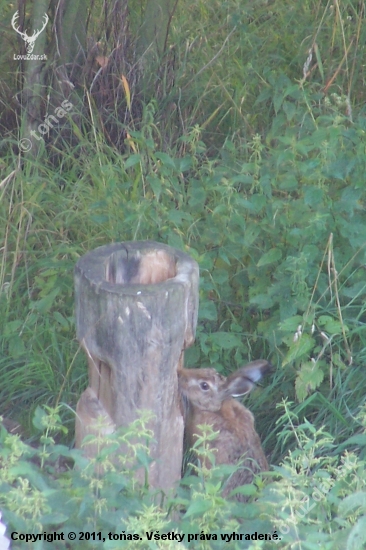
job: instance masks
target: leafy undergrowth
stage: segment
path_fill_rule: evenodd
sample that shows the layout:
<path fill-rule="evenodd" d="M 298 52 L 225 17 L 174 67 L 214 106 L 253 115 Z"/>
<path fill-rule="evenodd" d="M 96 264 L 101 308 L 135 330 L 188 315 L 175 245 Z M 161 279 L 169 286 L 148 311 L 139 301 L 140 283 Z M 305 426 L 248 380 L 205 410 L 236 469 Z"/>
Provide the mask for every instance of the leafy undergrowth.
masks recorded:
<path fill-rule="evenodd" d="M 257 100 L 268 101 L 269 94 L 277 97 L 272 127 L 265 139 L 257 135 L 246 145 L 227 139 L 216 159 L 208 157 L 198 126 L 180 139 L 185 151 L 166 153 L 155 149 L 154 105 L 146 106 L 142 130 L 130 133 L 130 154 L 120 155 L 107 146 L 99 134 L 81 136 L 80 149 L 64 155 L 62 178 L 46 163 L 26 162 L 21 172 L 16 170 L 3 187 L 1 206 L 3 248 L 0 297 L 3 314 L 0 320 L 1 342 L 0 396 L 3 416 L 17 416 L 29 427 L 28 403 L 33 412 L 37 405 L 64 403 L 64 420 L 73 423 L 71 410 L 86 383 L 85 359 L 75 340 L 73 309 L 73 268 L 78 258 L 89 249 L 114 241 L 153 239 L 182 249 L 196 259 L 200 268 L 200 308 L 196 344 L 185 353 L 188 365 L 212 365 L 226 373 L 249 360 L 266 357 L 279 367 L 271 385 L 251 398 L 250 405 L 256 415 L 260 432 L 273 435 L 267 446 L 271 452 L 276 445 L 276 403 L 285 397 L 302 402 L 301 415 L 312 419 L 320 412 L 319 403 L 325 403 L 328 414 L 322 421 L 332 430 L 335 418 L 347 424 L 347 416 L 362 399 L 358 377 L 365 378 L 365 259 L 366 227 L 364 223 L 365 201 L 365 118 L 361 115 L 351 124 L 341 97 L 330 99 L 280 75 Z"/>
<path fill-rule="evenodd" d="M 316 429 L 310 422 L 299 423 L 298 418 L 289 411 L 288 404 L 284 403 L 281 421 L 288 426 L 281 434 L 284 439 L 296 439 L 298 449 L 287 454 L 282 464 L 256 479 L 256 483 L 240 488 L 247 497 L 247 503 L 221 498 L 221 487 L 234 468 L 224 466 L 211 468 L 196 467 L 196 475 L 184 478 L 175 491 L 168 495 L 148 487 L 149 443 L 152 435 L 147 428 L 148 414 L 144 414 L 128 428 L 107 436 L 88 436 L 87 444 L 97 445 L 100 451 L 95 459 L 89 460 L 82 456 L 82 452 L 54 442 L 54 436 L 62 427 L 57 409 L 37 410 L 34 423 L 42 432 L 37 449 L 28 446 L 1 428 L 0 466 L 0 506 L 7 529 L 6 535 L 13 537 L 13 548 L 18 550 L 33 547 L 34 542 L 26 542 L 19 534 L 40 535 L 35 547 L 39 550 L 70 548 L 75 544 L 80 549 L 110 549 L 128 548 L 154 549 L 193 548 L 205 550 L 225 548 L 240 549 L 274 548 L 289 549 L 338 549 L 360 550 L 366 542 L 366 492 L 365 461 L 335 443 L 335 437 L 323 429 Z M 359 433 L 352 442 L 361 448 L 366 446 L 366 418 L 364 408 L 357 418 Z M 198 443 L 202 457 L 209 453 L 207 441 L 212 438 L 212 430 L 207 428 Z M 134 478 L 136 469 L 145 468 L 147 482 L 142 486 Z M 117 450 L 122 442 L 129 451 L 122 455 Z M 135 461 L 135 467 L 131 469 L 131 460 Z"/>

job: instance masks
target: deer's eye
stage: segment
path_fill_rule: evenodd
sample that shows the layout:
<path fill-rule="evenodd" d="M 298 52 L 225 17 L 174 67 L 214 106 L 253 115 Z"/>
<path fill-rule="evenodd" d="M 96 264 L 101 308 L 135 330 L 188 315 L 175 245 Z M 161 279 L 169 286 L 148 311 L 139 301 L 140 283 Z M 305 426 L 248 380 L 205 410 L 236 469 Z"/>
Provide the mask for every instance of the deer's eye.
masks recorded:
<path fill-rule="evenodd" d="M 207 382 L 201 382 L 200 384 L 200 388 L 205 391 L 207 391 L 209 388 L 209 386 Z"/>

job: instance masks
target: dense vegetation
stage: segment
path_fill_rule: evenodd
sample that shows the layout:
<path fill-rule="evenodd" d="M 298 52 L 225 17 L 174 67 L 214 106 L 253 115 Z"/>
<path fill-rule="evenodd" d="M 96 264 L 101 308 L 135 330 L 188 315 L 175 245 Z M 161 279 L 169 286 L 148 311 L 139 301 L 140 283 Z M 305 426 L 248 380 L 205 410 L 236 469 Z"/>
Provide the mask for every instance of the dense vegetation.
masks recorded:
<path fill-rule="evenodd" d="M 137 76 L 132 69 L 122 76 L 118 93 L 107 78 L 94 97 L 91 88 L 77 87 L 69 99 L 74 107 L 38 144 L 37 151 L 21 152 L 20 108 L 14 99 L 22 80 L 11 57 L 18 46 L 9 22 L 17 7 L 6 5 L 9 41 L 0 61 L 4 78 L 2 89 L 0 211 L 1 225 L 0 413 L 22 423 L 25 443 L 0 428 L 0 508 L 9 531 L 32 533 L 107 532 L 140 534 L 143 540 L 57 542 L 13 543 L 13 548 L 210 548 L 358 549 L 366 547 L 365 405 L 366 363 L 366 225 L 365 221 L 366 121 L 364 90 L 365 38 L 365 3 L 357 1 L 251 2 L 236 0 L 188 3 L 180 0 L 170 24 L 168 46 L 159 69 L 159 86 Z M 187 365 L 213 366 L 226 374 L 251 359 L 269 358 L 276 368 L 272 377 L 247 400 L 272 468 L 265 481 L 243 488 L 250 502 L 242 504 L 221 499 L 219 487 L 231 468 L 199 469 L 198 476 L 185 477 L 174 496 L 136 486 L 125 462 L 117 473 L 105 448 L 100 458 L 106 473 L 102 477 L 72 446 L 75 404 L 87 381 L 86 360 L 76 340 L 73 310 L 73 268 L 78 258 L 87 251 L 110 241 L 154 239 L 184 250 L 200 265 L 200 308 L 196 344 L 185 353 Z M 115 439 L 142 437 L 138 451 L 139 463 L 147 467 L 149 434 L 144 419 L 110 439 L 110 453 L 115 449 Z M 90 38 L 105 44 L 89 85 L 111 54 L 96 3 L 91 10 Z M 221 541 L 221 534 L 270 533 L 276 531 L 281 541 Z M 144 533 L 186 533 L 182 542 L 148 539 Z M 130 2 L 131 37 L 146 4 Z M 204 535 L 217 533 L 218 540 L 206 540 Z M 198 534 L 198 539 L 188 542 L 188 534 Z"/>

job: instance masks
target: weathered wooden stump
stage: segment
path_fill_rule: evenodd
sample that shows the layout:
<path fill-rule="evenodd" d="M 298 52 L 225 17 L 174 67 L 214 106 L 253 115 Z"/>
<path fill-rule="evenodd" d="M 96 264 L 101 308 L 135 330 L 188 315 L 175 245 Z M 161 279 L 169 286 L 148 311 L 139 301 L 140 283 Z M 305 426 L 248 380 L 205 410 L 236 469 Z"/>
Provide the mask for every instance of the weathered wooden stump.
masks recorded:
<path fill-rule="evenodd" d="M 177 370 L 183 359 L 183 350 L 194 342 L 198 304 L 198 265 L 190 256 L 168 246 L 150 241 L 137 241 L 107 245 L 89 252 L 78 261 L 75 268 L 75 288 L 77 337 L 88 357 L 89 375 L 89 386 L 82 395 L 77 405 L 76 426 L 76 446 L 80 447 L 85 435 L 96 433 L 97 419 L 104 418 L 104 433 L 113 432 L 116 427 L 129 425 L 144 408 L 153 412 L 154 418 L 149 426 L 154 432 L 154 441 L 150 448 L 152 460 L 149 475 L 150 485 L 168 490 L 180 478 L 183 448 L 183 419 L 180 412 L 177 377 Z M 92 446 L 87 446 L 87 452 L 91 457 L 97 452 Z"/>

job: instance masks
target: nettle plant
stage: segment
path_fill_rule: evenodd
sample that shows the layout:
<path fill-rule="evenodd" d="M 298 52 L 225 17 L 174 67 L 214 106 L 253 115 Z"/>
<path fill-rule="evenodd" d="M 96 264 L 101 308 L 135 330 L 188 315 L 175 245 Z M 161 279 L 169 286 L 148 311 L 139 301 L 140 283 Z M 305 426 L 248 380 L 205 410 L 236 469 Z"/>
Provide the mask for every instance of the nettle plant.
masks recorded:
<path fill-rule="evenodd" d="M 366 227 L 364 223 L 365 196 L 364 177 L 365 168 L 366 122 L 362 117 L 352 123 L 346 113 L 347 102 L 336 96 L 326 97 L 291 82 L 282 74 L 276 79 L 273 75 L 258 102 L 266 102 L 275 112 L 272 126 L 265 139 L 257 134 L 245 150 L 240 162 L 237 144 L 228 140 L 221 152 L 223 162 L 202 164 L 197 177 L 187 181 L 186 191 L 191 223 L 187 236 L 189 245 L 198 249 L 202 278 L 201 322 L 204 329 L 199 335 L 201 349 L 194 360 L 225 363 L 225 353 L 240 364 L 243 357 L 257 358 L 270 353 L 278 354 L 284 366 L 296 366 L 296 394 L 301 401 L 322 383 L 326 370 L 331 383 L 333 367 L 344 368 L 352 363 L 352 357 L 364 347 L 359 329 L 363 321 L 365 287 L 363 266 L 365 259 Z"/>
<path fill-rule="evenodd" d="M 342 271 L 338 273 L 335 262 L 333 244 L 333 235 L 331 233 L 326 249 L 306 311 L 301 315 L 291 316 L 279 324 L 279 328 L 283 333 L 282 341 L 287 347 L 282 363 L 284 367 L 293 364 L 297 369 L 295 385 L 297 399 L 303 401 L 310 392 L 318 388 L 322 383 L 327 372 L 329 384 L 333 386 L 333 369 L 338 368 L 344 370 L 353 363 L 352 346 L 352 334 L 343 317 L 348 316 L 347 305 L 340 297 L 343 289 L 343 298 L 347 293 L 347 289 L 342 288 Z M 320 296 L 318 290 L 317 283 L 323 272 L 324 265 L 327 265 L 328 285 Z M 361 296 L 365 288 L 365 284 L 356 284 L 357 294 Z M 349 319 L 355 329 L 357 328 L 356 320 Z M 348 290 L 348 295 L 353 291 Z"/>
<path fill-rule="evenodd" d="M 116 241 L 122 235 L 129 238 L 155 238 L 187 251 L 199 262 L 201 275 L 199 323 L 196 346 L 186 352 L 188 364 L 212 365 L 223 371 L 228 364 L 240 365 L 249 360 L 276 355 L 279 363 L 294 373 L 296 397 L 301 400 L 325 383 L 332 385 L 334 368 L 345 369 L 364 346 L 359 329 L 362 324 L 366 289 L 362 266 L 365 260 L 366 227 L 363 221 L 365 202 L 364 177 L 365 169 L 366 123 L 363 116 L 351 122 L 348 99 L 334 94 L 328 96 L 316 91 L 316 85 L 305 87 L 304 83 L 293 83 L 285 75 L 269 72 L 266 76 L 267 85 L 256 101 L 272 111 L 273 122 L 265 137 L 256 133 L 248 143 L 235 138 L 227 139 L 216 158 L 210 158 L 201 139 L 200 128 L 196 126 L 178 141 L 176 151 L 170 154 L 156 150 L 153 106 L 147 107 L 143 128 L 130 136 L 131 153 L 124 164 L 122 182 L 110 190 L 113 201 L 107 204 L 112 239 Z M 105 203 L 92 204 L 92 219 L 105 225 Z M 120 211 L 126 215 L 120 220 Z"/>
<path fill-rule="evenodd" d="M 65 430 L 60 417 L 60 408 L 38 407 L 34 419 L 34 425 L 41 433 L 38 445 L 31 447 L 22 442 L 18 436 L 8 434 L 4 428 L 0 427 L 0 506 L 8 532 L 27 533 L 64 533 L 66 538 L 69 532 L 96 532 L 100 530 L 111 532 L 126 530 L 128 515 L 134 515 L 146 504 L 151 504 L 153 499 L 148 493 L 147 485 L 137 484 L 134 475 L 135 469 L 140 468 L 147 470 L 149 461 L 149 443 L 153 435 L 147 427 L 150 416 L 147 411 L 127 428 L 118 430 L 107 438 L 100 435 L 85 437 L 85 445 L 91 444 L 100 449 L 95 458 L 88 461 L 80 450 L 55 443 L 55 437 Z M 103 547 L 99 539 L 91 538 L 78 541 L 78 548 L 90 548 Z M 38 543 L 40 548 L 65 548 L 65 543 L 43 540 Z M 14 548 L 28 548 L 28 543 L 18 540 Z M 123 454 L 117 452 L 122 443 L 127 451 Z"/>
<path fill-rule="evenodd" d="M 308 421 L 300 422 L 298 417 L 291 411 L 292 403 L 283 402 L 279 406 L 284 412 L 278 422 L 282 427 L 279 437 L 287 446 L 292 439 L 296 446 L 293 451 L 289 451 L 281 464 L 273 467 L 278 477 L 265 488 L 259 499 L 276 528 L 281 540 L 278 546 L 285 549 L 301 549 L 312 550 L 320 547 L 325 550 L 341 549 L 358 550 L 366 543 L 366 513 L 365 499 L 366 495 L 365 462 L 356 453 L 346 449 L 353 443 L 363 446 L 365 442 L 365 408 L 361 409 L 356 419 L 360 428 L 359 433 L 337 446 L 334 434 L 327 432 L 324 427 L 317 428 Z"/>
<path fill-rule="evenodd" d="M 43 432 L 39 446 L 31 448 L 1 428 L 0 433 L 0 507 L 7 536 L 12 532 L 42 534 L 64 533 L 66 541 L 68 533 L 98 532 L 116 534 L 103 541 L 97 536 L 78 540 L 78 548 L 87 550 L 101 548 L 110 550 L 142 548 L 167 549 L 176 547 L 176 542 L 162 536 L 167 533 L 180 533 L 182 547 L 203 550 L 220 550 L 224 539 L 228 548 L 258 548 L 248 534 L 260 533 L 277 534 L 276 538 L 259 546 L 273 550 L 276 546 L 287 549 L 346 548 L 357 550 L 366 542 L 365 517 L 365 462 L 353 452 L 345 450 L 344 444 L 336 445 L 334 436 L 323 427 L 317 428 L 307 421 L 301 422 L 291 410 L 291 403 L 282 403 L 280 440 L 287 446 L 295 441 L 295 449 L 288 452 L 282 463 L 241 488 L 247 499 L 245 503 L 223 498 L 222 489 L 228 477 L 234 474 L 236 467 L 232 465 L 215 465 L 210 443 L 217 434 L 208 426 L 202 427 L 202 432 L 196 443 L 200 455 L 213 461 L 213 468 L 205 467 L 204 462 L 192 465 L 194 475 L 187 475 L 169 497 L 156 489 L 149 489 L 147 475 L 145 484 L 137 483 L 129 465 L 131 458 L 137 459 L 136 467 L 148 469 L 150 432 L 147 427 L 148 415 L 144 415 L 129 427 L 103 437 L 88 437 L 85 443 L 101 446 L 95 460 L 87 460 L 80 451 L 57 444 L 53 438 L 61 427 L 58 409 L 37 409 L 35 423 Z M 66 548 L 65 542 L 41 538 L 36 545 L 41 550 Z M 353 443 L 364 444 L 366 423 L 364 408 L 356 419 L 362 431 L 353 438 Z M 115 454 L 121 442 L 128 444 L 128 451 L 117 466 Z M 19 539 L 13 547 L 22 550 L 30 545 Z M 232 537 L 233 533 L 243 536 L 239 542 Z"/>
<path fill-rule="evenodd" d="M 151 416 L 147 411 L 128 427 L 117 430 L 114 434 L 89 436 L 85 440 L 85 445 L 91 444 L 98 447 L 99 451 L 94 459 L 89 460 L 79 451 L 56 443 L 54 438 L 59 430 L 63 430 L 59 415 L 60 409 L 37 408 L 34 422 L 42 434 L 38 445 L 32 448 L 20 441 L 19 437 L 7 433 L 3 427 L 0 431 L 0 507 L 8 536 L 13 532 L 39 535 L 36 546 L 41 550 L 51 548 L 61 549 L 66 547 L 65 541 L 49 540 L 42 534 L 63 533 L 66 541 L 69 533 L 77 533 L 78 548 L 84 549 L 175 548 L 177 543 L 163 536 L 166 532 L 186 535 L 182 548 L 191 547 L 205 550 L 222 548 L 222 535 L 252 531 L 272 532 L 271 524 L 266 518 L 260 519 L 260 509 L 254 502 L 245 513 L 244 504 L 222 498 L 222 488 L 227 478 L 235 472 L 235 466 L 194 466 L 196 475 L 185 478 L 169 496 L 155 488 L 149 488 L 148 472 L 151 431 L 146 427 Z M 209 443 L 216 435 L 210 427 L 206 426 L 197 442 L 201 456 L 213 458 Z M 136 482 L 134 471 L 142 468 L 146 471 L 145 483 Z M 249 497 L 259 495 L 258 487 L 247 485 L 245 494 Z M 102 533 L 106 540 L 98 536 L 80 539 L 78 533 Z M 20 550 L 30 545 L 19 538 L 13 547 Z M 122 442 L 127 450 L 125 454 L 117 453 Z M 195 542 L 186 546 L 189 533 Z M 117 536 L 107 538 L 108 532 Z"/>

